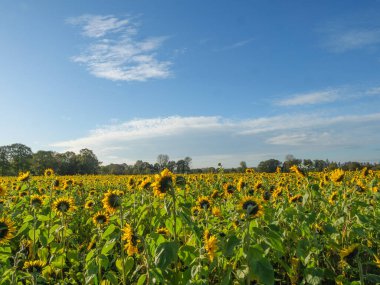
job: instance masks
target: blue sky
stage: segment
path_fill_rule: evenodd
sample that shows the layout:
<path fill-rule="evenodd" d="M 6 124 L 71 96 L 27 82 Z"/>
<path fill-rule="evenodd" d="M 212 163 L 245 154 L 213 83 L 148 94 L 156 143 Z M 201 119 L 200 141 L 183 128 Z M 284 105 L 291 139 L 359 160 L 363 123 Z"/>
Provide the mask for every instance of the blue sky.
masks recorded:
<path fill-rule="evenodd" d="M 380 161 L 380 1 L 166 1 L 99 1 L 15 1 L 5 0 L 0 2 L 0 95 L 1 101 L 0 146 L 18 142 L 30 146 L 32 150 L 77 151 L 83 148 L 91 148 L 104 164 L 125 162 L 131 164 L 138 159 L 154 162 L 158 154 L 164 153 L 176 160 L 188 156 L 193 157 L 193 167 L 216 166 L 219 161 L 225 166 L 236 166 L 243 160 L 253 167 L 260 161 L 271 158 L 283 160 L 288 153 L 300 158 L 325 159 L 340 161 Z"/>

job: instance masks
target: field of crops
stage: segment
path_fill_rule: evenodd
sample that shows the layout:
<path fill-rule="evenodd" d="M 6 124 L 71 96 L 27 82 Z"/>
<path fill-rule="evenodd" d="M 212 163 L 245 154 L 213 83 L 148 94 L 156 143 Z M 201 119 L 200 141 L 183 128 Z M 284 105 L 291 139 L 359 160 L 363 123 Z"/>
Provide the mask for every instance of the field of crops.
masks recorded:
<path fill-rule="evenodd" d="M 336 171 L 317 173 L 305 173 L 294 166 L 292 173 L 256 173 L 249 169 L 243 174 L 226 174 L 221 170 L 218 174 L 175 175 L 166 169 L 156 176 L 57 176 L 49 168 L 42 177 L 33 177 L 28 173 L 22 173 L 17 177 L 0 177 L 0 284 L 376 284 L 380 282 L 380 195 L 378 191 L 380 173 L 366 170 L 351 172 Z"/>

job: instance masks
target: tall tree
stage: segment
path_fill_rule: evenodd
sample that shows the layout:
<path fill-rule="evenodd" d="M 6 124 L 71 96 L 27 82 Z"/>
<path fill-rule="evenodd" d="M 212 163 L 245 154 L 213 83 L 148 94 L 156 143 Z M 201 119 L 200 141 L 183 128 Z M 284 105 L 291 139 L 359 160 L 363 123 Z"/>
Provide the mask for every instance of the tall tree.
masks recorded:
<path fill-rule="evenodd" d="M 16 175 L 17 174 L 21 171 L 25 171 L 30 169 L 33 155 L 32 149 L 20 143 L 16 143 L 9 146 L 6 147 L 8 147 L 9 157 L 9 161 L 14 174 Z"/>
<path fill-rule="evenodd" d="M 169 156 L 166 154 L 159 154 L 157 157 L 157 162 L 159 166 L 160 170 L 159 168 L 160 171 L 167 167 L 169 162 Z"/>
<path fill-rule="evenodd" d="M 270 160 L 262 161 L 260 162 L 257 168 L 258 171 L 261 172 L 265 172 L 272 173 L 276 171 L 277 167 L 281 165 L 281 163 L 279 160 L 273 159 L 268 159 Z"/>
<path fill-rule="evenodd" d="M 97 174 L 99 170 L 100 163 L 95 155 L 92 150 L 86 149 L 82 149 L 79 154 L 78 157 L 78 170 L 80 174 Z"/>
<path fill-rule="evenodd" d="M 36 153 L 33 154 L 32 163 L 32 169 L 33 173 L 37 175 L 41 175 L 43 174 L 45 169 L 50 168 L 57 172 L 58 168 L 57 153 L 56 153 L 52 151 L 45 151 L 41 150 Z"/>

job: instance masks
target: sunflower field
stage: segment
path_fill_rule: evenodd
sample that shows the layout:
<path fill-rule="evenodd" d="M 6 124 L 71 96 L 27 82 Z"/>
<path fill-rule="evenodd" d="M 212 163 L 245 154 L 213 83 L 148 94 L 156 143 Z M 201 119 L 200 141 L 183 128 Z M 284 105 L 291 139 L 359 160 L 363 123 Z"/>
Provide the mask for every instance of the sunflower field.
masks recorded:
<path fill-rule="evenodd" d="M 47 169 L 44 176 L 31 176 L 29 172 L 22 173 L 17 177 L 0 177 L 0 284 L 267 284 L 380 284 L 380 216 L 379 187 L 380 173 L 369 170 L 346 172 L 339 169 L 329 172 L 308 172 L 293 166 L 292 173 L 257 173 L 250 169 L 240 174 L 225 174 L 222 169 L 216 174 L 176 175 L 165 169 L 160 174 L 148 176 L 57 176 L 52 169 Z"/>

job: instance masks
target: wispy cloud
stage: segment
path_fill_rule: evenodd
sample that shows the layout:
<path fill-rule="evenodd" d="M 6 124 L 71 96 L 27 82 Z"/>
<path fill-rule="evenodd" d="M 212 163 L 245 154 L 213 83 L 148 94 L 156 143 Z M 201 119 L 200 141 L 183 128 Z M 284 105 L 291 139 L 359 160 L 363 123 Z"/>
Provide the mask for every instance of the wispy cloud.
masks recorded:
<path fill-rule="evenodd" d="M 78 151 L 83 148 L 93 149 L 104 162 L 120 162 L 121 158 L 128 162 L 139 159 L 152 160 L 160 153 L 167 153 L 175 157 L 179 157 L 189 155 L 197 158 L 201 161 L 209 157 L 237 157 L 241 158 L 245 156 L 258 157 L 260 152 L 272 153 L 282 146 L 286 148 L 283 152 L 289 152 L 293 146 L 296 151 L 312 147 L 316 150 L 322 147 L 331 150 L 337 147 L 342 147 L 375 145 L 380 143 L 380 134 L 375 131 L 380 121 L 380 113 L 369 114 L 330 116 L 315 114 L 294 114 L 239 120 L 232 120 L 218 116 L 210 116 L 188 117 L 174 116 L 165 118 L 139 119 L 103 126 L 91 131 L 86 135 L 80 138 L 55 143 L 51 145 L 60 150 Z M 365 140 L 359 142 L 357 138 L 365 136 Z"/>
<path fill-rule="evenodd" d="M 232 44 L 216 49 L 214 50 L 217 51 L 221 51 L 230 50 L 242 47 L 252 42 L 253 40 L 253 38 L 249 38 L 251 39 L 248 39 L 236 42 Z"/>
<path fill-rule="evenodd" d="M 350 21 L 346 19 L 335 20 L 335 21 L 330 23 L 326 23 L 325 27 L 319 30 L 321 31 L 323 37 L 322 46 L 333 52 L 339 53 L 368 47 L 372 47 L 380 44 L 380 26 L 378 21 L 375 16 L 372 22 L 367 22 L 360 20 L 356 19 Z"/>
<path fill-rule="evenodd" d="M 120 19 L 111 15 L 106 16 L 96 15 L 84 15 L 76 18 L 69 18 L 67 22 L 81 28 L 83 35 L 91 39 L 87 47 L 83 50 L 81 54 L 72 57 L 72 61 L 85 65 L 88 71 L 93 75 L 97 77 L 118 81 L 143 81 L 154 78 L 168 78 L 171 74 L 170 67 L 172 63 L 166 60 L 159 60 L 157 57 L 157 51 L 168 37 L 149 37 L 142 40 L 137 40 L 138 31 L 137 26 L 128 18 Z"/>
<path fill-rule="evenodd" d="M 299 94 L 294 95 L 289 98 L 284 99 L 277 102 L 276 101 L 277 105 L 284 106 L 308 105 L 316 104 L 333 102 L 339 99 L 339 91 L 336 89 L 333 90 L 329 90 Z"/>
<path fill-rule="evenodd" d="M 377 86 L 373 87 L 366 87 L 350 86 L 349 85 L 342 87 L 332 88 L 309 92 L 296 94 L 280 99 L 274 100 L 272 104 L 279 106 L 286 106 L 284 107 L 292 106 L 313 105 L 331 103 L 339 101 L 342 102 L 363 100 L 368 99 L 376 95 L 380 95 L 380 87 Z"/>

